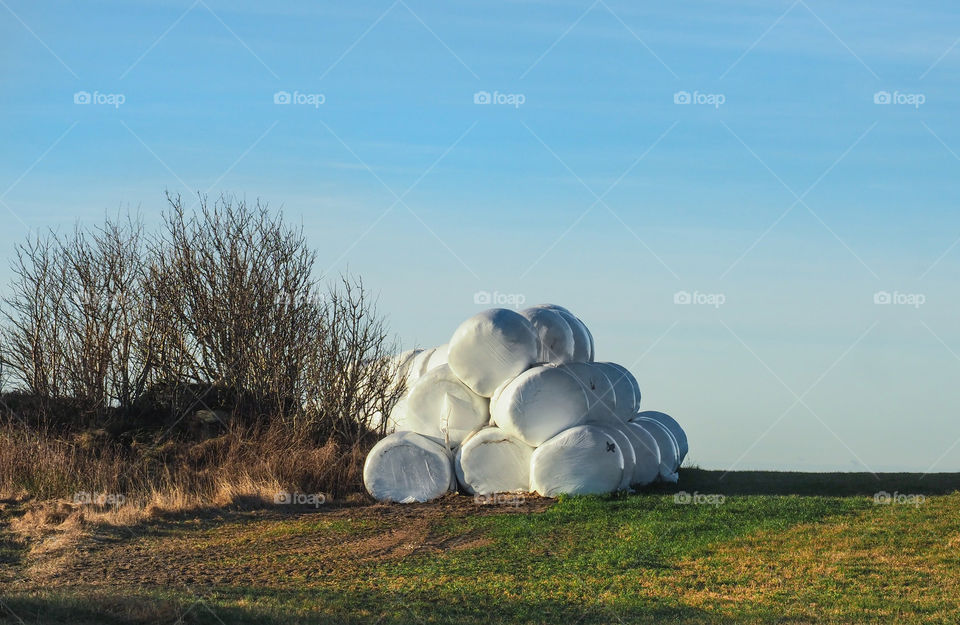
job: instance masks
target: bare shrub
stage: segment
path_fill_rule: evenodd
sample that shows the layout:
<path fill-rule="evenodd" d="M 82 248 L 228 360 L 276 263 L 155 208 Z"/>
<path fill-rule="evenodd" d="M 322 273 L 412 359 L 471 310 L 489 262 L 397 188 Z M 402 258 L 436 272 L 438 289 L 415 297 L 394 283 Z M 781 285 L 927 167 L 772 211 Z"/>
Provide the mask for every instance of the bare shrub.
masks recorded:
<path fill-rule="evenodd" d="M 245 484 L 313 484 L 329 493 L 359 488 L 363 457 L 402 391 L 394 381 L 393 344 L 374 298 L 360 280 L 346 276 L 325 288 L 313 273 L 315 256 L 301 229 L 289 226 L 265 205 L 221 198 L 212 203 L 201 197 L 197 212 L 188 212 L 179 196 L 167 196 L 169 205 L 158 233 L 146 234 L 139 219 L 113 218 L 94 228 L 77 227 L 65 236 L 49 231 L 17 247 L 10 290 L 2 305 L 3 322 L 0 346 L 0 382 L 13 385 L 0 399 L 0 423 L 11 438 L 0 447 L 0 466 L 12 468 L 0 476 L 0 487 L 23 489 L 37 497 L 64 496 L 79 485 L 121 492 L 183 492 L 187 498 L 212 497 L 213 480 L 232 493 Z M 218 442 L 186 454 L 184 444 L 212 437 Z M 33 432 L 20 426 L 27 423 L 44 426 Z"/>
<path fill-rule="evenodd" d="M 355 440 L 371 429 L 382 435 L 387 421 L 381 416 L 387 414 L 403 393 L 403 387 L 396 384 L 396 365 L 389 357 L 395 350 L 384 322 L 377 315 L 375 303 L 361 281 L 342 276 L 339 283 L 330 285 L 323 309 L 323 321 L 317 347 L 311 354 L 307 384 L 309 396 L 304 422 L 307 427 L 317 427 L 317 423 L 342 440 Z"/>
<path fill-rule="evenodd" d="M 315 253 L 308 248 L 302 231 L 285 226 L 279 216 L 271 215 L 266 206 L 222 199 L 211 204 L 202 198 L 198 213 L 187 216 L 180 197 L 169 197 L 171 209 L 166 215 L 164 232 L 157 253 L 157 277 L 153 285 L 152 298 L 163 302 L 177 340 L 168 345 L 163 374 L 191 382 L 207 382 L 250 393 L 255 405 L 243 407 L 264 414 L 285 414 L 299 410 L 305 398 L 303 371 L 317 343 L 316 336 L 323 326 L 322 305 L 316 295 L 316 285 L 312 274 Z"/>
<path fill-rule="evenodd" d="M 107 220 L 101 227 L 86 231 L 76 227 L 69 236 L 60 236 L 52 232 L 33 237 L 17 248 L 11 292 L 4 301 L 3 359 L 15 383 L 19 382 L 22 390 L 48 400 L 69 398 L 89 415 L 113 406 L 129 407 L 146 384 L 151 368 L 150 358 L 140 353 L 142 339 L 151 340 L 149 312 L 144 305 L 144 245 L 141 225 L 128 218 L 124 222 Z"/>

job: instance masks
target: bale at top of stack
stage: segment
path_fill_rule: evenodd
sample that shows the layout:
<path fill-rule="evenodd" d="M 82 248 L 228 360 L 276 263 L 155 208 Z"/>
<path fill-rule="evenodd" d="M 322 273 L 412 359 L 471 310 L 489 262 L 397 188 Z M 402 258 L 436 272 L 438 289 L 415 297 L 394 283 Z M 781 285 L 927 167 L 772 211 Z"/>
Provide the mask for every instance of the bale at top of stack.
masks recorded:
<path fill-rule="evenodd" d="M 627 369 L 615 363 L 595 362 L 594 337 L 585 324 L 565 307 L 546 304 L 519 311 L 492 308 L 469 318 L 456 329 L 449 343 L 433 349 L 407 351 L 396 357 L 399 381 L 406 383 L 406 392 L 387 418 L 389 435 L 370 450 L 363 473 L 368 492 L 380 501 L 423 502 L 459 488 L 475 495 L 532 490 L 543 495 L 602 493 L 644 486 L 656 480 L 677 482 L 677 471 L 687 452 L 687 437 L 678 423 L 663 412 L 640 411 L 640 385 Z"/>

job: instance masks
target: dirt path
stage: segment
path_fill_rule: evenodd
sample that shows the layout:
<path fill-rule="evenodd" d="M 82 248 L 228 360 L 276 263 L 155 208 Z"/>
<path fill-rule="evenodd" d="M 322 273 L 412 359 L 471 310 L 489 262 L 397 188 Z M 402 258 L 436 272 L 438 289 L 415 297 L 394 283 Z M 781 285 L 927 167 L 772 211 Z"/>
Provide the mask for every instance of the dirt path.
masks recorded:
<path fill-rule="evenodd" d="M 35 589 L 50 585 L 60 587 L 123 587 L 232 585 L 239 586 L 273 585 L 282 580 L 320 578 L 330 572 L 358 571 L 371 562 L 401 558 L 413 554 L 479 547 L 488 543 L 484 538 L 468 534 L 455 536 L 436 530 L 437 526 L 462 517 L 497 514 L 527 514 L 548 508 L 552 500 L 529 498 L 519 506 L 480 506 L 469 497 L 453 495 L 429 504 L 384 504 L 329 506 L 296 510 L 277 508 L 248 511 L 211 511 L 170 517 L 130 526 L 91 525 L 65 519 L 64 524 L 21 544 L 19 561 L 5 563 L 5 582 L 12 582 L 11 589 Z"/>

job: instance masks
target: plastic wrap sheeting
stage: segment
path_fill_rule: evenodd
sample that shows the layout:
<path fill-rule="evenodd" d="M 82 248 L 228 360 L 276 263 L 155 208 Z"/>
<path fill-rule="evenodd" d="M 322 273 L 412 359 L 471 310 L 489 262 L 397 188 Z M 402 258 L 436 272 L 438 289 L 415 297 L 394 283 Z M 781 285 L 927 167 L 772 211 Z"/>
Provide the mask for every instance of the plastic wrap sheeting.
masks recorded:
<path fill-rule="evenodd" d="M 456 488 L 451 455 L 446 448 L 414 432 L 398 432 L 388 436 L 377 443 L 370 452 L 365 462 L 363 476 L 366 489 L 378 501 L 403 503 L 424 502 L 437 498 Z"/>
<path fill-rule="evenodd" d="M 561 494 L 599 494 L 613 492 L 619 487 L 623 473 L 623 456 L 615 439 L 600 427 L 584 425 L 567 429 L 548 440 L 534 451 L 531 458 L 531 490 L 547 497 L 554 497 Z"/>
<path fill-rule="evenodd" d="M 654 419 L 662 424 L 670 430 L 677 442 L 679 454 L 678 457 L 678 465 L 682 463 L 689 450 L 688 442 L 686 433 L 677 421 L 672 417 L 666 413 L 655 411 L 645 411 L 638 413 L 637 417 L 644 417 Z"/>
<path fill-rule="evenodd" d="M 516 376 L 535 362 L 539 351 L 539 339 L 536 331 L 530 322 L 517 312 L 505 309 L 490 309 L 474 316 L 462 323 L 455 332 L 449 344 L 448 363 L 453 372 L 477 394 L 488 397 L 505 381 Z"/>
<path fill-rule="evenodd" d="M 452 449 L 461 443 L 471 433 L 487 425 L 489 421 L 489 400 L 475 393 L 456 376 L 447 364 L 443 364 L 423 375 L 409 392 L 406 402 L 406 427 Z"/>
<path fill-rule="evenodd" d="M 496 427 L 489 427 L 478 431 L 466 439 L 456 453 L 455 468 L 458 481 L 465 490 L 472 494 L 491 494 L 505 492 L 528 491 L 530 481 L 530 459 L 534 449 L 519 439 Z"/>
<path fill-rule="evenodd" d="M 575 345 L 573 332 L 559 310 L 535 307 L 522 310 L 520 314 L 530 321 L 539 336 L 540 346 L 537 361 L 543 363 L 562 363 L 572 361 L 574 357 L 574 351 Z"/>
<path fill-rule="evenodd" d="M 660 453 L 660 480 L 667 482 L 676 483 L 678 479 L 677 471 L 680 466 L 677 460 L 679 453 L 677 443 L 670 430 L 659 422 L 645 417 L 635 417 L 632 422 L 639 425 L 648 431 L 656 440 Z"/>
<path fill-rule="evenodd" d="M 499 428 L 533 446 L 537 446 L 563 430 L 586 421 L 589 411 L 586 393 L 580 383 L 571 375 L 560 367 L 539 366 L 520 374 L 504 388 L 495 402 L 493 420 Z"/>

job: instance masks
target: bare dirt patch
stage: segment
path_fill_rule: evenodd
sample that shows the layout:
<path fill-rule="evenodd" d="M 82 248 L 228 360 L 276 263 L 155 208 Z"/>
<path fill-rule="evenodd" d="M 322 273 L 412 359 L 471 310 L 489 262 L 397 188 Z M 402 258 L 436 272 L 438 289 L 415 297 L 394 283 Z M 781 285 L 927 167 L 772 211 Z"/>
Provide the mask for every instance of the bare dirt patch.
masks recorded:
<path fill-rule="evenodd" d="M 472 497 L 452 495 L 428 504 L 387 504 L 347 502 L 313 508 L 277 507 L 255 510 L 213 510 L 168 516 L 129 525 L 114 525 L 85 521 L 82 512 L 60 510 L 59 525 L 41 524 L 29 517 L 42 513 L 34 511 L 14 519 L 30 546 L 15 566 L 14 587 L 33 588 L 53 583 L 59 587 L 160 586 L 189 586 L 209 584 L 270 585 L 281 579 L 313 579 L 335 571 L 358 570 L 373 562 L 406 557 L 415 554 L 455 551 L 486 546 L 490 541 L 486 537 L 468 534 L 452 536 L 436 530 L 436 526 L 452 519 L 474 516 L 535 513 L 550 507 L 552 500 L 529 496 L 518 506 L 477 505 Z M 35 524 L 42 525 L 44 530 L 24 531 Z"/>

